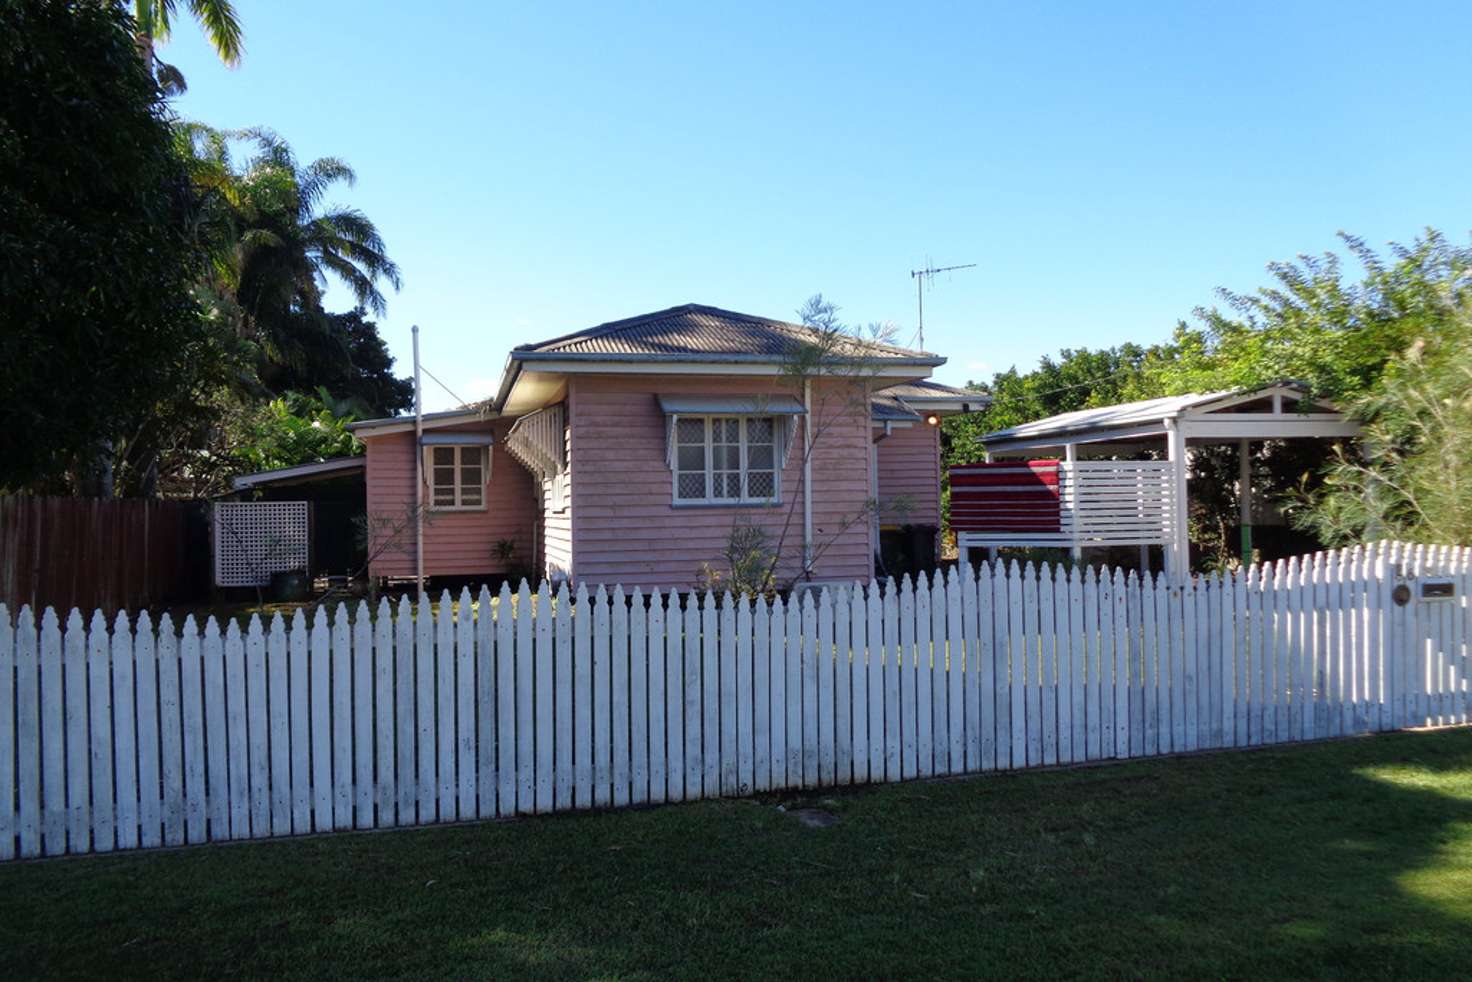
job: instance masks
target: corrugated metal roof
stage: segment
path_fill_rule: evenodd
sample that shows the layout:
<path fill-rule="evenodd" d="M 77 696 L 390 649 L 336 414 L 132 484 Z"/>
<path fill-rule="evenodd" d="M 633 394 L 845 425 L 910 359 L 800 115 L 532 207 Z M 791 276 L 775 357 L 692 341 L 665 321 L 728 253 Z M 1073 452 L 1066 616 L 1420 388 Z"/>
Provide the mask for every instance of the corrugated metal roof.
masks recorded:
<path fill-rule="evenodd" d="M 882 391 L 883 395 L 906 399 L 928 400 L 945 399 L 967 400 L 979 403 L 990 399 L 990 394 L 985 392 L 949 386 L 926 380 L 919 380 L 886 387 Z"/>
<path fill-rule="evenodd" d="M 983 443 L 1037 438 L 1098 429 L 1112 429 L 1160 421 L 1178 416 L 1183 412 L 1222 400 L 1274 388 L 1268 385 L 1259 389 L 1228 390 L 1163 397 L 1085 409 L 1056 415 L 987 434 L 981 438 Z M 1296 383 L 1279 383 L 1283 387 L 1306 393 L 1305 387 Z"/>
<path fill-rule="evenodd" d="M 321 474 L 324 480 L 350 471 L 365 469 L 366 457 L 362 455 L 341 457 L 237 476 L 232 479 L 232 486 L 236 491 L 282 481 L 292 481 L 309 480 Z"/>
<path fill-rule="evenodd" d="M 517 347 L 514 354 L 552 355 L 591 358 L 616 357 L 685 358 L 708 356 L 768 357 L 775 359 L 791 356 L 818 336 L 818 332 L 805 326 L 696 304 L 688 304 L 609 323 L 537 343 Z M 851 358 L 943 361 L 938 355 L 882 343 L 856 340 L 845 341 L 840 353 Z"/>
<path fill-rule="evenodd" d="M 924 418 L 900 399 L 884 394 L 877 394 L 871 400 L 871 419 L 885 421 L 917 421 Z"/>

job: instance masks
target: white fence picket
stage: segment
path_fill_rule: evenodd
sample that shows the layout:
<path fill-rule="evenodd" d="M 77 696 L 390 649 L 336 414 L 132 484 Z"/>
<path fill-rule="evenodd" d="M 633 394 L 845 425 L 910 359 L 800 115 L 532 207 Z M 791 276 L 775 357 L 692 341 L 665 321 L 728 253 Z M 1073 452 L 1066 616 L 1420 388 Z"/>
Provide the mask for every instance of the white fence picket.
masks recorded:
<path fill-rule="evenodd" d="M 656 589 L 650 595 L 647 642 L 648 658 L 648 800 L 655 803 L 667 801 L 670 745 L 667 740 L 666 728 L 668 719 L 666 671 L 667 617 L 666 596 Z M 758 648 L 753 669 L 759 700 L 765 673 L 765 649 Z M 757 774 L 761 774 L 762 762 L 759 749 L 756 762 Z M 760 721 L 763 707 L 759 705 L 755 707 L 756 718 Z M 762 733 L 758 722 L 757 741 L 760 749 Z"/>
<path fill-rule="evenodd" d="M 377 824 L 383 827 L 392 827 L 398 824 L 396 811 L 398 785 L 395 768 L 395 722 L 394 705 L 395 675 L 394 625 L 388 598 L 380 598 L 374 625 L 374 655 L 375 765 L 376 769 L 375 800 Z M 483 817 L 494 813 L 481 811 Z"/>
<path fill-rule="evenodd" d="M 455 755 L 456 733 L 456 681 L 455 622 L 451 595 L 442 589 L 438 614 L 435 620 L 432 668 L 434 680 L 434 741 L 430 752 L 434 767 L 433 787 L 431 793 L 432 806 L 439 821 L 452 821 L 458 818 L 458 789 L 456 785 L 456 759 Z M 341 807 L 347 803 L 341 799 L 337 822 L 342 823 Z M 340 799 L 347 797 L 339 792 Z"/>
<path fill-rule="evenodd" d="M 534 808 L 539 813 L 550 812 L 553 808 L 555 784 L 552 771 L 555 757 L 553 741 L 554 725 L 554 678 L 553 621 L 552 598 L 548 583 L 544 580 L 535 596 L 534 633 L 534 705 L 533 709 L 535 752 Z"/>
<path fill-rule="evenodd" d="M 245 691 L 247 734 L 247 793 L 250 837 L 263 837 L 270 834 L 270 817 L 269 735 L 267 727 L 268 695 L 267 688 L 266 641 L 259 615 L 252 615 L 246 636 Z"/>
<path fill-rule="evenodd" d="M 455 620 L 455 656 L 454 663 L 456 816 L 462 819 L 476 816 L 478 774 L 476 764 L 477 739 L 476 716 L 476 618 L 469 589 L 463 586 L 458 598 L 458 615 Z M 366 678 L 363 668 L 367 663 L 367 626 L 365 622 L 362 626 L 364 642 L 359 660 L 354 666 L 355 696 L 354 702 L 355 740 L 359 765 L 355 773 L 355 784 L 363 784 L 357 790 L 357 812 L 360 828 L 366 806 L 371 814 L 367 796 L 371 779 L 371 766 L 367 769 L 370 730 L 356 726 L 359 720 L 369 718 L 370 703 L 366 683 L 360 695 L 357 688 L 359 679 Z M 366 622 L 366 608 L 360 608 L 359 619 Z"/>
<path fill-rule="evenodd" d="M 313 812 L 313 830 L 321 832 L 333 828 L 331 697 L 331 636 L 326 609 L 320 606 L 315 612 L 310 638 L 311 657 L 310 672 L 310 766 Z M 421 633 L 418 646 L 420 659 L 432 659 L 432 647 L 427 630 L 427 603 L 420 609 Z M 421 709 L 428 701 L 433 686 L 420 683 Z M 426 741 L 425 746 L 433 746 Z"/>
<path fill-rule="evenodd" d="M 269 713 L 271 829 L 273 835 L 289 835 L 292 830 L 292 807 L 290 709 L 290 666 L 288 660 L 288 641 L 283 620 L 279 613 L 273 615 L 267 641 L 268 709 Z M 392 624 L 385 616 L 383 622 L 385 631 Z"/>
<path fill-rule="evenodd" d="M 185 843 L 185 771 L 183 751 L 183 733 L 179 643 L 170 615 L 166 612 L 160 619 L 156 644 L 160 730 L 160 762 L 162 845 L 176 846 Z"/>
<path fill-rule="evenodd" d="M 615 587 L 611 600 L 610 649 L 611 686 L 610 690 L 611 758 L 611 804 L 616 807 L 627 805 L 630 798 L 630 687 L 629 650 L 630 646 L 628 601 L 620 585 Z"/>
<path fill-rule="evenodd" d="M 112 736 L 116 797 L 116 842 L 119 849 L 136 848 L 139 843 L 138 810 L 136 695 L 135 688 L 135 654 L 131 629 L 125 612 L 119 611 L 114 622 L 109 655 L 111 666 L 114 713 L 114 728 Z"/>
<path fill-rule="evenodd" d="M 360 601 L 353 623 L 352 699 L 354 828 L 365 829 L 373 827 L 375 814 L 375 794 L 374 693 L 376 681 L 375 662 L 374 625 L 367 602 Z M 462 688 L 462 701 L 467 693 L 473 707 L 474 692 L 473 685 Z M 464 622 L 467 633 L 470 627 L 468 616 Z"/>
<path fill-rule="evenodd" d="M 574 787 L 573 646 L 571 602 L 567 586 L 564 582 L 559 587 L 555 600 L 556 609 L 553 624 L 555 650 L 554 655 L 556 685 L 554 695 L 554 807 L 566 811 L 574 806 Z M 488 729 L 481 737 L 482 762 L 490 759 L 492 743 Z M 482 703 L 490 702 L 491 689 L 487 686 L 482 696 Z M 483 609 L 482 618 L 489 619 L 489 609 Z M 487 773 L 483 764 L 482 773 Z"/>
<path fill-rule="evenodd" d="M 19 856 L 30 859 L 41 854 L 43 833 L 45 855 L 61 855 L 68 851 L 67 769 L 67 704 L 63 702 L 64 666 L 60 628 L 56 612 L 48 607 L 43 614 L 39 643 L 32 610 L 25 605 L 16 631 L 17 753 Z M 38 717 L 37 694 L 38 685 L 40 702 Z M 42 774 L 45 780 L 42 801 Z"/>
<path fill-rule="evenodd" d="M 414 825 L 417 821 L 417 799 L 418 795 L 415 710 L 417 703 L 415 644 L 416 638 L 416 624 L 413 610 L 407 597 L 400 597 L 395 624 L 395 643 L 394 660 L 395 682 L 394 704 L 396 739 L 396 806 L 395 825 Z"/>
<path fill-rule="evenodd" d="M 482 585 L 479 592 L 475 628 L 476 739 L 477 745 L 477 816 L 486 819 L 495 815 L 498 784 L 496 741 L 496 669 L 494 632 L 495 626 L 493 602 L 488 586 Z M 380 771 L 388 770 L 391 775 L 392 761 L 392 737 L 385 738 L 385 729 L 390 733 L 391 720 L 384 716 L 386 696 L 380 693 L 379 713 Z M 386 661 L 381 648 L 388 643 L 389 634 L 385 628 L 380 635 L 380 659 Z M 570 757 L 565 771 L 570 788 L 572 770 Z M 380 790 L 380 801 L 392 800 L 392 793 Z M 387 620 L 387 606 L 383 604 L 381 617 Z M 567 606 L 564 588 L 562 599 L 564 612 Z M 562 715 L 570 719 L 570 708 Z M 570 687 L 563 685 L 569 694 L 570 707 Z"/>

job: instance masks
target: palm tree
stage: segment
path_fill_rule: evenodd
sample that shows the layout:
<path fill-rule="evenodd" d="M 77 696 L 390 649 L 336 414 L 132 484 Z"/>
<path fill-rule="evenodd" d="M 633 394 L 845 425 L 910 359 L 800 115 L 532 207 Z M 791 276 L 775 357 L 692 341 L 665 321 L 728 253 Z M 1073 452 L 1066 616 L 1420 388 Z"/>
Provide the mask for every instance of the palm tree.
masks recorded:
<path fill-rule="evenodd" d="M 321 303 L 329 274 L 351 289 L 357 304 L 381 316 L 387 305 L 379 283 L 398 289 L 401 277 L 374 223 L 359 210 L 342 206 L 323 207 L 323 199 L 334 186 L 356 182 L 352 168 L 338 158 L 322 158 L 302 166 L 284 140 L 266 128 L 221 132 L 195 123 L 180 127 L 181 146 L 199 201 L 198 235 L 211 261 L 202 292 L 214 315 L 232 324 L 239 336 L 260 347 L 260 374 L 266 385 L 303 375 L 331 377 L 311 368 L 341 363 L 348 357 L 345 337 L 335 330 Z M 239 167 L 231 157 L 231 142 L 252 144 L 254 153 Z"/>
<path fill-rule="evenodd" d="M 137 29 L 136 39 L 140 56 L 166 93 L 175 94 L 184 92 L 187 86 L 184 78 L 177 68 L 157 59 L 155 45 L 169 40 L 179 4 L 178 0 L 133 0 L 133 14 Z M 238 65 L 243 49 L 241 26 L 232 0 L 186 0 L 187 9 L 201 25 L 220 59 L 230 68 Z"/>

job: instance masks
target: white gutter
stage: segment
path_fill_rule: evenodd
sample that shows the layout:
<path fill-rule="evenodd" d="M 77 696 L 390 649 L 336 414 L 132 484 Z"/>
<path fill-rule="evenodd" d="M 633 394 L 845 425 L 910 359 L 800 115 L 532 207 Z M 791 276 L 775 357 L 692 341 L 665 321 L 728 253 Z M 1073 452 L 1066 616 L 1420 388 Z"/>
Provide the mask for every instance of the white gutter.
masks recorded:
<path fill-rule="evenodd" d="M 810 378 L 804 381 L 804 425 L 803 498 L 804 518 L 803 537 L 803 570 L 810 576 L 811 572 L 813 532 L 812 511 L 812 451 L 813 433 L 812 410 L 812 383 Z"/>
<path fill-rule="evenodd" d="M 424 509 L 423 458 L 423 418 L 418 325 L 411 327 L 412 338 L 414 381 L 415 437 L 415 542 L 417 600 L 422 601 L 424 596 L 423 515 Z"/>

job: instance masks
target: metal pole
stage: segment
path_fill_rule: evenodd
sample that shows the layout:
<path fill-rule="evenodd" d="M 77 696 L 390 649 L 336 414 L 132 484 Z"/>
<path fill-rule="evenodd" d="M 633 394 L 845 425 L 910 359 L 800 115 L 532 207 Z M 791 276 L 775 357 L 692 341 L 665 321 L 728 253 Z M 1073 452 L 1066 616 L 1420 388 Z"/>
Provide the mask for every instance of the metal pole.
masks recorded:
<path fill-rule="evenodd" d="M 419 344 L 419 329 L 417 325 L 411 327 L 413 359 L 414 384 L 415 434 L 415 521 L 416 599 L 422 601 L 424 594 L 423 515 L 424 511 L 423 430 L 422 395 Z"/>
<path fill-rule="evenodd" d="M 917 288 L 918 330 L 918 350 L 925 351 L 923 328 L 923 288 L 924 276 L 916 276 Z"/>
<path fill-rule="evenodd" d="M 812 400 L 812 382 L 808 378 L 804 383 L 804 449 L 803 472 L 803 563 L 805 578 L 811 573 L 811 564 L 813 559 L 812 450 L 813 439 Z"/>

